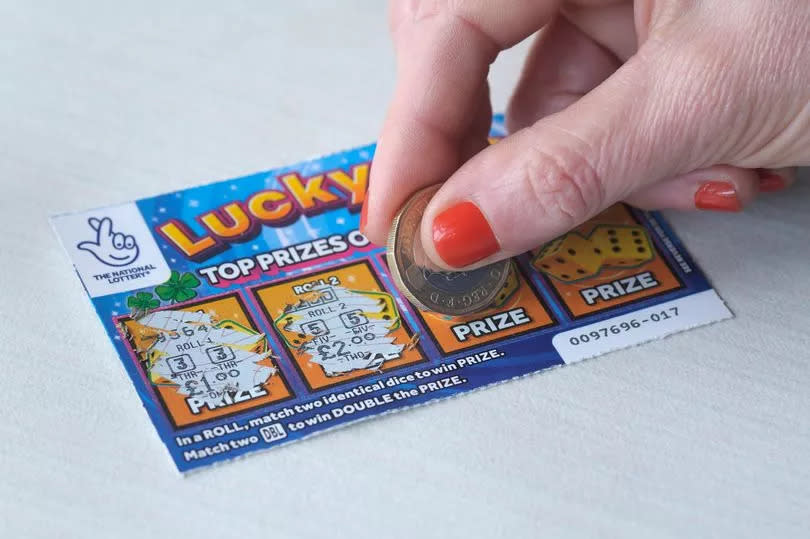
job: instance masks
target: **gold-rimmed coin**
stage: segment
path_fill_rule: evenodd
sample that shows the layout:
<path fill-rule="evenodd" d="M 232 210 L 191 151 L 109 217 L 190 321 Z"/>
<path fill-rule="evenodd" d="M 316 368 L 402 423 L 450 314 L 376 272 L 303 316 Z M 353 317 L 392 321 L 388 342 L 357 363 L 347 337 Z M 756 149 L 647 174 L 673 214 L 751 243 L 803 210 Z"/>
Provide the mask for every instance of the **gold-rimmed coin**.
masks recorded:
<path fill-rule="evenodd" d="M 416 193 L 407 201 L 394 220 L 388 237 L 387 260 L 396 286 L 417 308 L 452 316 L 467 315 L 486 309 L 495 301 L 509 274 L 510 260 L 503 260 L 474 270 L 451 272 L 431 268 L 421 244 L 420 235 L 420 225 L 422 216 L 432 195 L 438 190 L 438 186 L 432 186 Z"/>

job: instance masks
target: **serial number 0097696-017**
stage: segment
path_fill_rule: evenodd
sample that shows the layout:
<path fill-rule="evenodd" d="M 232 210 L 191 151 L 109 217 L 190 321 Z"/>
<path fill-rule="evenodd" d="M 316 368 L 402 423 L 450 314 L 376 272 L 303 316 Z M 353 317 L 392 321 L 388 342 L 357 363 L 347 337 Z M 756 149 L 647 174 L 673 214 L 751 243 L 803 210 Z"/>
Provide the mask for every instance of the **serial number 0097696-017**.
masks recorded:
<path fill-rule="evenodd" d="M 572 347 L 606 338 L 612 335 L 616 335 L 634 330 L 648 324 L 652 324 L 671 319 L 679 315 L 678 308 L 675 305 L 659 312 L 650 313 L 646 318 L 635 318 L 618 323 L 595 328 L 588 332 L 577 335 L 571 335 L 568 340 Z"/>

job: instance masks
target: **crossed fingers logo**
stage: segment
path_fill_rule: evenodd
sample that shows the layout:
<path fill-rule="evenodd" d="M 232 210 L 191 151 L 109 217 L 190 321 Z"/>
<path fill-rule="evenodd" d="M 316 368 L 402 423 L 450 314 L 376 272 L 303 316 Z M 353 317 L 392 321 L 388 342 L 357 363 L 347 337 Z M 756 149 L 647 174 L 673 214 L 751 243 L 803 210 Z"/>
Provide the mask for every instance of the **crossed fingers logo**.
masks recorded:
<path fill-rule="evenodd" d="M 114 231 L 112 220 L 106 216 L 100 220 L 92 217 L 87 220 L 89 225 L 96 233 L 95 241 L 84 241 L 78 244 L 76 248 L 90 252 L 97 260 L 106 265 L 116 267 L 129 265 L 136 260 L 139 254 L 139 247 L 133 236 Z"/>

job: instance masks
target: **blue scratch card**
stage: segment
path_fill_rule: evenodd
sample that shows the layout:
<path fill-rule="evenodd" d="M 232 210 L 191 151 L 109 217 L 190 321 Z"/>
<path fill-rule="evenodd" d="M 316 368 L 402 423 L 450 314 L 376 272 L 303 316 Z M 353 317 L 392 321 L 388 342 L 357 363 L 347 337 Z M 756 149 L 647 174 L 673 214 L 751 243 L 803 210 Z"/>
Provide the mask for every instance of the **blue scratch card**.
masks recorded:
<path fill-rule="evenodd" d="M 399 293 L 392 281 L 382 248 L 373 245 L 357 230 L 375 145 L 371 145 L 290 166 L 110 207 L 52 217 L 52 223 L 154 425 L 181 472 L 303 438 L 335 426 L 581 360 L 732 316 L 660 215 L 617 204 L 562 237 L 513 259 L 510 276 L 493 304 L 483 312 L 455 318 L 418 310 Z M 501 117 L 496 117 L 491 134 L 494 142 L 505 133 Z"/>

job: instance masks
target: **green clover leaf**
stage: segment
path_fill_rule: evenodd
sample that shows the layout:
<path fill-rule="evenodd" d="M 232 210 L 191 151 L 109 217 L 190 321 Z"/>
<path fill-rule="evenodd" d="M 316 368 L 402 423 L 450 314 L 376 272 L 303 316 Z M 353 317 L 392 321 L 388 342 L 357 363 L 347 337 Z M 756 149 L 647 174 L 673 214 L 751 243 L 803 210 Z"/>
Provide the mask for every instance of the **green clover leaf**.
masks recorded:
<path fill-rule="evenodd" d="M 178 271 L 172 271 L 170 279 L 164 283 L 155 287 L 155 292 L 162 300 L 174 303 L 184 302 L 197 296 L 197 292 L 193 290 L 201 284 L 200 280 L 192 273 L 185 273 L 181 275 Z"/>
<path fill-rule="evenodd" d="M 152 293 L 148 292 L 138 292 L 136 295 L 127 297 L 127 306 L 133 309 L 141 311 L 145 311 L 159 307 L 160 303 L 158 300 L 153 297 Z"/>
<path fill-rule="evenodd" d="M 194 288 L 199 287 L 201 283 L 199 279 L 195 275 L 191 273 L 184 273 L 180 278 L 180 285 L 185 288 Z"/>

